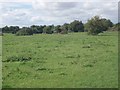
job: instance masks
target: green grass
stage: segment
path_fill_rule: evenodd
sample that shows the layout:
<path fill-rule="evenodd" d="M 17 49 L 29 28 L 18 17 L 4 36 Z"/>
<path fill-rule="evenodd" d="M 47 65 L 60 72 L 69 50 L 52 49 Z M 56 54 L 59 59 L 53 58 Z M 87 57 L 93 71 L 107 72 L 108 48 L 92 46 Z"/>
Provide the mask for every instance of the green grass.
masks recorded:
<path fill-rule="evenodd" d="M 59 88 L 57 87 L 64 88 L 70 87 L 75 88 L 98 88 L 103 87 L 114 88 L 118 87 L 118 37 L 117 32 L 106 32 L 98 36 L 91 36 L 86 34 L 88 33 L 70 33 L 65 35 L 57 34 L 38 34 L 31 36 L 17 36 L 10 34 L 4 34 L 3 39 L 3 87 L 18 88 L 24 87 L 24 88 L 28 87 L 33 88 L 37 87 L 42 88 L 44 87 L 49 88 Z M 26 59 L 26 61 L 23 60 Z"/>
<path fill-rule="evenodd" d="M 0 89 L 2 89 L 2 37 L 0 35 Z"/>

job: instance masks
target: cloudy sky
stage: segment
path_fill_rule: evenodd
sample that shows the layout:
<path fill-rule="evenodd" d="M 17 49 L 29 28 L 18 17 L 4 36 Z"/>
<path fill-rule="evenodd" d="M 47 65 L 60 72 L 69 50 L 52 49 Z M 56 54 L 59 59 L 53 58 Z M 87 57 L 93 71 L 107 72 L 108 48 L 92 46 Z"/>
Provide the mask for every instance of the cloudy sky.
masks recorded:
<path fill-rule="evenodd" d="M 52 0 L 15 0 L 1 0 L 0 3 L 0 13 L 1 11 L 0 18 L 1 23 L 0 27 L 7 25 L 16 25 L 23 26 L 38 25 L 42 25 L 46 24 L 48 25 L 53 24 L 57 25 L 58 24 L 68 23 L 74 20 L 82 20 L 84 24 L 87 20 L 96 15 L 100 15 L 100 16 L 111 20 L 112 22 L 117 23 L 118 21 L 118 0 L 108 0 L 110 1 L 104 0 L 65 0 L 68 2 L 66 2 L 62 0 L 61 1 L 59 0 L 54 1 Z"/>

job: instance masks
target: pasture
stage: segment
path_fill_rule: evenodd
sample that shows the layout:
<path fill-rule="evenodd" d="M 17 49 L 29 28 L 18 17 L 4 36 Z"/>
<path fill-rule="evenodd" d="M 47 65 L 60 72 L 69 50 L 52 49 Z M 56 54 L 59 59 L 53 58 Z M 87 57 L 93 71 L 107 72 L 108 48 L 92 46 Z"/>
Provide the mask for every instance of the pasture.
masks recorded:
<path fill-rule="evenodd" d="M 2 87 L 2 37 L 0 35 L 0 90 Z"/>
<path fill-rule="evenodd" d="M 32 36 L 16 36 L 13 34 L 6 34 L 2 37 L 3 43 L 2 41 L 3 49 L 2 66 L 3 72 L 2 70 L 3 76 L 3 88 L 45 88 L 43 87 L 50 88 L 101 88 L 99 87 L 106 88 L 117 88 L 118 86 L 118 36 L 117 32 L 106 32 L 96 36 L 86 35 L 88 34 L 84 32 L 82 33 L 72 33 L 61 35 L 63 34 L 35 34 Z"/>

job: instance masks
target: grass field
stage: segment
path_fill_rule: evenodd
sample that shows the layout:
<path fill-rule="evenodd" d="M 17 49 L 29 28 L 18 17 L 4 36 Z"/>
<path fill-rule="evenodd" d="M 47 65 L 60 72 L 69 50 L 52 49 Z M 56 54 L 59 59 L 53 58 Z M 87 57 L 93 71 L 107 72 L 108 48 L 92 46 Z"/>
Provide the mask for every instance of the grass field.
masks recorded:
<path fill-rule="evenodd" d="M 86 33 L 70 33 L 65 35 L 59 34 L 38 34 L 31 36 L 17 36 L 10 34 L 4 34 L 3 39 L 3 67 L 2 65 L 3 71 L 3 88 L 7 87 L 14 88 L 26 87 L 35 88 L 35 87 L 40 88 L 46 87 L 49 88 L 60 88 L 58 87 L 65 88 L 69 87 L 76 88 L 97 88 L 104 87 L 113 88 L 118 87 L 118 37 L 117 32 L 105 32 L 100 35 L 96 36 L 91 36 Z M 20 60 L 27 60 L 25 61 L 18 61 Z"/>
<path fill-rule="evenodd" d="M 0 35 L 0 89 L 2 89 L 2 37 Z"/>

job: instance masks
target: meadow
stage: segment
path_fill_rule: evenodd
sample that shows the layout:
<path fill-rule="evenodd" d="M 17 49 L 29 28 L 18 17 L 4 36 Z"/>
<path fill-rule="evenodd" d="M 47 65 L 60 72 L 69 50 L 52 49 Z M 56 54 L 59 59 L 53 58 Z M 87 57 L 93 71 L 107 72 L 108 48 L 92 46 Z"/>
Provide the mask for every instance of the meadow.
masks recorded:
<path fill-rule="evenodd" d="M 2 89 L 2 37 L 0 35 L 0 89 Z"/>
<path fill-rule="evenodd" d="M 88 36 L 86 32 L 80 33 L 58 34 L 36 34 L 29 36 L 16 36 L 13 34 L 4 34 L 4 36 L 2 36 L 2 45 L 3 53 L 2 62 L 3 84 L 3 88 L 45 88 L 43 87 L 50 88 L 117 88 L 118 86 L 118 34 L 115 30 L 114 32 L 105 32 L 95 36 L 89 35 Z"/>

